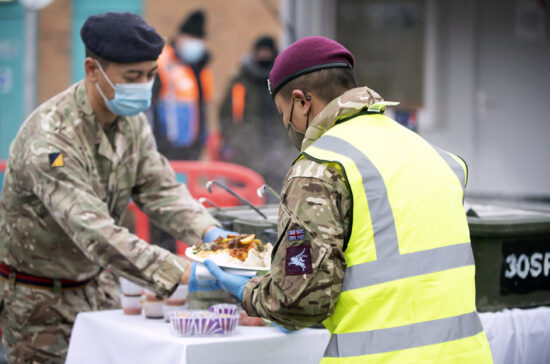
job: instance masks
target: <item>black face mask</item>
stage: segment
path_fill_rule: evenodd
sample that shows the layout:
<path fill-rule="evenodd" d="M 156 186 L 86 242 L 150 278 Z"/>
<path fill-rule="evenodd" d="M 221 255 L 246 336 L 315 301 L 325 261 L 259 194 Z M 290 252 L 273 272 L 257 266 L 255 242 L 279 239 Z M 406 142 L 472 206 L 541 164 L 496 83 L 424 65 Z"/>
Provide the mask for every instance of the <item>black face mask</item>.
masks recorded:
<path fill-rule="evenodd" d="M 299 151 L 301 151 L 303 140 L 305 136 L 305 132 L 302 132 L 296 129 L 292 122 L 292 117 L 294 106 L 294 99 L 293 99 L 289 121 L 287 125 L 287 132 L 290 139 Z M 309 112 L 308 110 L 306 125 L 306 131 L 309 124 Z"/>
<path fill-rule="evenodd" d="M 265 69 L 271 69 L 273 65 L 273 61 L 271 60 L 260 60 L 256 63 L 261 67 Z"/>

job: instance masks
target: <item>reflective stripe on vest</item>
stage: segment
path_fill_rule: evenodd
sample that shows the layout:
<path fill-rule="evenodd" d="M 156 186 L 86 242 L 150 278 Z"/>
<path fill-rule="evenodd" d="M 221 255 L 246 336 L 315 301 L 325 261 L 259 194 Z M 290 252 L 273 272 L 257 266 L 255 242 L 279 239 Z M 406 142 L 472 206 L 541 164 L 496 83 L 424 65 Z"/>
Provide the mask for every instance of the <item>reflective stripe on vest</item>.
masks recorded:
<path fill-rule="evenodd" d="M 324 354 L 327 357 L 345 357 L 367 355 L 394 351 L 446 342 L 476 335 L 483 330 L 477 312 L 472 312 L 463 315 L 397 327 L 355 333 L 333 334 Z"/>
<path fill-rule="evenodd" d="M 304 152 L 304 156 L 320 161 L 335 162 L 341 165 L 347 178 L 349 171 L 355 176 L 354 182 L 348 181 L 352 190 L 354 204 L 362 199 L 354 195 L 364 193 L 366 204 L 361 204 L 359 210 L 354 209 L 353 224 L 365 224 L 364 218 L 355 214 L 361 214 L 362 206 L 368 207 L 368 214 L 372 231 L 370 239 L 376 253 L 375 260 L 348 264 L 345 274 L 342 291 L 354 295 L 353 290 L 360 290 L 376 285 L 383 285 L 400 279 L 413 278 L 474 266 L 474 260 L 470 243 L 466 241 L 402 254 L 400 252 L 398 235 L 386 185 L 380 171 L 364 152 L 343 138 L 345 133 L 333 130 L 342 130 L 336 125 Z M 455 340 L 469 338 L 481 333 L 485 343 L 487 343 L 473 301 L 465 306 L 475 311 L 460 310 L 453 315 L 437 319 L 414 322 L 384 328 L 384 324 L 374 325 L 374 329 L 354 332 L 359 326 L 353 323 L 342 323 L 345 319 L 347 303 L 340 307 L 340 318 L 332 319 L 333 328 L 339 329 L 332 335 L 325 353 L 325 358 L 336 357 L 343 358 L 383 353 L 389 353 L 400 350 L 445 343 Z M 463 190 L 466 183 L 466 171 L 462 164 L 452 155 L 436 147 L 432 147 L 457 177 Z M 388 118 L 371 115 L 356 117 L 366 121 L 370 118 L 377 123 L 389 122 Z M 477 351 L 479 358 L 490 358 L 490 351 L 487 345 Z M 356 145 L 368 151 L 368 142 L 354 140 Z M 351 127 L 351 132 L 360 135 L 366 131 L 360 128 Z M 349 244 L 355 243 L 355 249 L 358 239 L 352 232 Z M 451 171 L 447 172 L 441 170 L 444 176 L 452 176 Z M 420 143 L 415 138 L 410 138 L 411 144 Z M 474 289 L 473 278 L 467 287 Z M 361 315 L 361 311 L 354 309 L 354 315 Z M 346 170 L 351 167 L 358 172 Z M 429 146 L 424 151 L 429 154 Z M 342 297 L 336 305 L 342 302 Z M 353 362 L 354 358 L 348 358 Z"/>
<path fill-rule="evenodd" d="M 327 135 L 315 142 L 316 147 L 347 156 L 353 160 L 363 179 L 363 185 L 368 203 L 374 235 L 374 243 L 376 248 L 377 260 L 360 264 L 354 265 L 346 269 L 342 291 L 359 288 L 403 278 L 435 272 L 475 264 L 470 243 L 458 244 L 412 253 L 400 255 L 392 210 L 388 201 L 386 188 L 384 182 L 377 169 L 363 153 L 345 140 L 333 136 Z M 448 153 L 439 149 L 435 148 L 457 176 L 464 187 L 465 183 L 464 171 L 457 161 Z M 373 195 L 384 197 L 372 201 L 368 198 Z M 458 171 L 463 171 L 460 177 Z"/>
<path fill-rule="evenodd" d="M 435 146 L 433 146 L 434 148 L 445 161 L 453 171 L 454 172 L 461 183 L 463 187 L 464 190 L 466 186 L 466 174 L 463 168 L 462 167 L 454 157 L 449 153 Z"/>

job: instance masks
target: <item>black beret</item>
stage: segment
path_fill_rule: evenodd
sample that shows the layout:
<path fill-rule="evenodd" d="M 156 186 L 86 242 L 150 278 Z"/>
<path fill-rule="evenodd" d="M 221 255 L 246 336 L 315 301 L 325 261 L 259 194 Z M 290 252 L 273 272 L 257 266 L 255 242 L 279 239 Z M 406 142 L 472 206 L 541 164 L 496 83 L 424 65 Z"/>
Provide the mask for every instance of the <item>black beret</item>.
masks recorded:
<path fill-rule="evenodd" d="M 264 47 L 269 48 L 274 51 L 276 50 L 275 46 L 275 42 L 274 39 L 270 36 L 263 36 L 256 39 L 253 49 L 257 50 Z"/>
<path fill-rule="evenodd" d="M 127 63 L 156 60 L 160 54 L 164 45 L 164 41 L 162 37 L 138 15 L 128 12 L 121 13 L 115 12 L 108 12 L 103 14 L 90 16 L 85 22 L 80 31 L 81 37 L 86 47 L 92 52 L 98 56 L 110 61 L 122 63 Z"/>
<path fill-rule="evenodd" d="M 179 28 L 179 32 L 196 36 L 204 39 L 205 33 L 205 16 L 203 10 L 196 10 L 189 15 L 186 19 L 182 21 Z"/>

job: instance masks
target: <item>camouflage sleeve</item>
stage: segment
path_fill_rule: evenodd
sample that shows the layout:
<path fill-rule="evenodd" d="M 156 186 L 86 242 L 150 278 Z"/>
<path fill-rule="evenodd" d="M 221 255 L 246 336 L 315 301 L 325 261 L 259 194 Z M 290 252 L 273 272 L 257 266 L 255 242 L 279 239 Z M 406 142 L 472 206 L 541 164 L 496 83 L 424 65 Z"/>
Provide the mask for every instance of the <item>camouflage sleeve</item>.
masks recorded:
<path fill-rule="evenodd" d="M 342 248 L 349 229 L 348 225 L 350 210 L 349 194 L 340 173 L 334 168 L 306 160 L 296 162 L 293 171 L 308 166 L 310 173 L 294 173 L 291 169 L 284 187 L 279 216 L 279 236 L 272 260 L 272 266 L 270 272 L 264 276 L 252 279 L 245 287 L 243 297 L 243 306 L 249 315 L 267 318 L 289 329 L 297 329 L 310 326 L 320 322 L 331 315 L 341 289 L 345 270 L 345 261 Z"/>
<path fill-rule="evenodd" d="M 151 245 L 132 234 L 125 228 L 117 225 L 110 215 L 107 204 L 97 196 L 88 180 L 88 172 L 86 168 L 86 155 L 74 146 L 74 142 L 61 134 L 43 133 L 39 138 L 30 141 L 24 155 L 33 192 L 41 201 L 55 221 L 66 233 L 80 250 L 91 260 L 118 275 L 124 276 L 163 295 L 169 294 L 177 285 L 185 267 L 178 257 L 159 247 Z M 61 153 L 64 159 L 62 167 L 51 167 L 49 159 L 52 153 Z"/>
<path fill-rule="evenodd" d="M 208 213 L 206 209 L 191 196 L 186 186 L 176 181 L 175 174 L 167 159 L 155 150 L 150 126 L 144 121 L 140 137 L 141 148 L 136 185 L 133 190 L 132 196 L 138 207 L 144 211 L 154 223 L 179 239 L 191 245 L 201 241 L 206 228 L 210 226 L 219 226 L 218 222 Z"/>

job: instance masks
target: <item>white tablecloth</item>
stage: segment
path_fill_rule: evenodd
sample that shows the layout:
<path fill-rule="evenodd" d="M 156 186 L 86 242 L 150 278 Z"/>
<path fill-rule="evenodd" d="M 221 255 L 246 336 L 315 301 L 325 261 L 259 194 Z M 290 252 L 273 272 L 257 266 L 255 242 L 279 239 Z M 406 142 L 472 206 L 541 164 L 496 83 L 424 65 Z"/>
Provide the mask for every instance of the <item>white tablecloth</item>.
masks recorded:
<path fill-rule="evenodd" d="M 328 331 L 320 329 L 307 329 L 288 334 L 283 333 L 275 327 L 238 327 L 233 335 L 225 337 L 201 337 L 191 338 L 177 337 L 169 333 L 169 324 L 161 320 L 147 319 L 141 316 L 132 316 L 124 315 L 121 310 L 79 313 L 73 330 L 66 364 L 107 364 L 111 363 L 122 364 L 126 363 L 139 364 L 160 364 L 165 363 L 174 364 L 231 363 L 240 364 L 251 363 L 258 364 L 285 363 L 316 364 L 320 361 L 329 339 Z"/>
<path fill-rule="evenodd" d="M 540 307 L 532 309 L 514 309 L 491 313 L 484 313 L 480 314 L 481 320 L 490 344 L 495 364 L 550 364 L 550 307 Z"/>
<path fill-rule="evenodd" d="M 318 363 L 329 340 L 329 334 L 326 330 L 314 329 L 304 329 L 288 335 L 273 327 L 238 327 L 234 335 L 225 337 L 180 338 L 169 333 L 169 325 L 161 320 L 146 319 L 141 316 L 124 316 L 121 310 L 79 313 L 72 334 L 67 361 L 68 364 L 146 363 L 144 364 L 161 363 L 179 364 L 212 363 L 266 364 L 275 363 Z M 481 313 L 480 317 L 491 347 L 495 364 L 550 364 L 550 306 L 525 310 L 515 309 L 492 313 Z"/>

